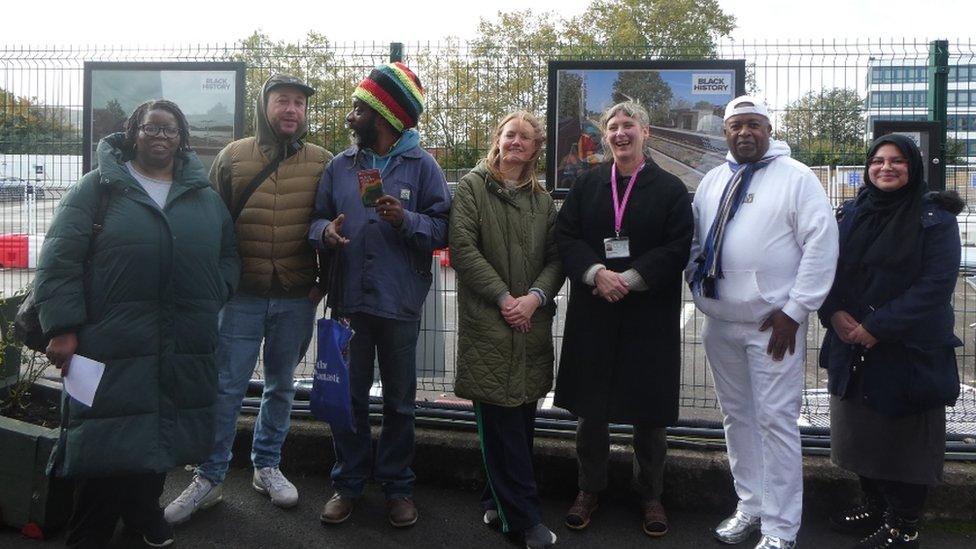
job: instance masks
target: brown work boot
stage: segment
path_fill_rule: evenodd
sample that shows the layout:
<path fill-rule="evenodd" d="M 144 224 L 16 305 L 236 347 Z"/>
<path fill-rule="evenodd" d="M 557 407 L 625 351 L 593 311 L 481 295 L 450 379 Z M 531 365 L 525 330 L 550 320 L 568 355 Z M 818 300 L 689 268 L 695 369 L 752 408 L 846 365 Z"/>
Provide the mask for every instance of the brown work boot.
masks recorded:
<path fill-rule="evenodd" d="M 402 528 L 412 526 L 418 519 L 418 512 L 412 499 L 408 496 L 389 497 L 386 502 L 390 524 L 398 528 Z"/>
<path fill-rule="evenodd" d="M 643 520 L 642 525 L 644 533 L 652 537 L 660 537 L 665 535 L 668 531 L 668 520 L 663 506 L 659 500 L 655 499 L 647 499 L 642 501 Z"/>
<path fill-rule="evenodd" d="M 597 493 L 588 492 L 580 490 L 577 495 L 575 501 L 568 511 L 565 520 L 565 525 L 569 528 L 575 530 L 580 530 L 584 529 L 589 525 L 592 515 L 597 509 L 599 505 L 599 497 Z"/>
<path fill-rule="evenodd" d="M 347 520 L 350 516 L 353 509 L 354 499 L 340 494 L 337 491 L 324 506 L 319 520 L 324 524 L 338 524 Z"/>

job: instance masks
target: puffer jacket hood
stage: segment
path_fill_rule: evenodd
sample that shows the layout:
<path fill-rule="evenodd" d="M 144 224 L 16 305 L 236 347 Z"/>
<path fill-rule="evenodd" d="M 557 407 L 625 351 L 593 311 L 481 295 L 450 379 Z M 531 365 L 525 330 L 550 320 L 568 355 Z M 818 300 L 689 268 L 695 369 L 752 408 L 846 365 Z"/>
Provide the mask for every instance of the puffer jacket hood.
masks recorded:
<path fill-rule="evenodd" d="M 957 191 L 949 190 L 943 191 L 931 191 L 926 194 L 926 199 L 937 205 L 953 215 L 957 215 L 965 209 L 966 204 Z"/>
<path fill-rule="evenodd" d="M 256 135 L 231 142 L 220 151 L 211 167 L 210 180 L 228 205 L 241 208 L 235 223 L 238 247 L 242 260 L 242 277 L 240 288 L 242 294 L 266 297 L 301 297 L 307 295 L 317 276 L 316 256 L 307 241 L 308 224 L 317 187 L 326 163 L 332 159 L 332 154 L 319 146 L 303 142 L 301 137 L 306 135 L 307 126 L 304 122 L 291 142 L 280 141 L 269 124 L 265 102 L 269 87 L 281 83 L 279 79 L 266 81 L 255 107 Z M 240 204 L 241 196 L 256 176 L 272 163 L 277 163 L 274 169 L 253 191 L 244 204 Z"/>
<path fill-rule="evenodd" d="M 411 129 L 403 132 L 397 141 L 386 154 L 380 155 L 369 149 L 359 149 L 359 151 L 364 157 L 368 161 L 374 162 L 378 160 L 387 160 L 411 150 L 419 146 L 420 142 L 420 138 L 419 133 L 415 130 Z"/>
<path fill-rule="evenodd" d="M 267 100 L 272 77 L 269 77 L 263 84 L 261 93 L 256 100 L 255 111 L 255 137 L 262 152 L 269 161 L 279 157 L 287 158 L 302 149 L 309 127 L 306 116 L 295 135 L 287 140 L 280 139 L 270 125 L 267 115 Z"/>
<path fill-rule="evenodd" d="M 120 188 L 130 185 L 138 187 L 138 183 L 131 176 L 125 166 L 126 161 L 132 160 L 133 156 L 132 152 L 125 144 L 125 133 L 117 132 L 102 139 L 97 146 L 96 153 L 98 160 L 98 168 L 104 182 Z M 205 169 L 193 151 L 178 151 L 174 160 L 174 167 L 173 182 L 178 186 L 190 188 L 210 187 Z"/>

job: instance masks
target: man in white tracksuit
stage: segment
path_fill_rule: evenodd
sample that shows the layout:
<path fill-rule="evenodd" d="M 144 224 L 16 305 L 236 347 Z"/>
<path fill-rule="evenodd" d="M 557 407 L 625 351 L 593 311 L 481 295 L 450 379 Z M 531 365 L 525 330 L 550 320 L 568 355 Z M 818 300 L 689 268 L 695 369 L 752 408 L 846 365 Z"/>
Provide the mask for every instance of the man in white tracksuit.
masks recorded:
<path fill-rule="evenodd" d="M 702 337 L 723 414 L 729 458 L 739 502 L 736 512 L 717 527 L 714 534 L 719 541 L 730 544 L 743 542 L 758 529 L 763 533 L 755 549 L 793 549 L 799 527 L 802 507 L 802 462 L 798 419 L 803 388 L 808 314 L 819 308 L 832 285 L 838 253 L 837 224 L 821 183 L 808 167 L 792 159 L 787 144 L 770 139 L 771 127 L 767 109 L 759 99 L 743 95 L 728 104 L 723 121 L 729 149 L 728 162 L 709 171 L 699 185 L 693 203 L 696 226 L 687 276 L 697 307 L 707 316 Z"/>

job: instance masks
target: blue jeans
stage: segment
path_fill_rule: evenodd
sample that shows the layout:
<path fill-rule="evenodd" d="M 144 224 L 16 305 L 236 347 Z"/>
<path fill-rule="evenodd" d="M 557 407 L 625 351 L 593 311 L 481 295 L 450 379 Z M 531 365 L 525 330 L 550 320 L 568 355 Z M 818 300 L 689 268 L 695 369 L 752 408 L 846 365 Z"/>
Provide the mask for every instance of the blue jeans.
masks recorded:
<path fill-rule="evenodd" d="M 414 424 L 416 381 L 416 349 L 420 322 L 387 319 L 367 314 L 358 313 L 350 316 L 351 328 L 356 332 L 350 344 L 350 388 L 354 419 L 357 432 L 334 434 L 334 446 L 336 461 L 331 474 L 334 489 L 344 496 L 357 497 L 362 495 L 366 482 L 371 476 L 382 485 L 387 498 L 412 495 L 415 476 L 411 468 L 414 454 Z M 374 364 L 377 354 L 383 393 L 383 422 L 374 461 L 368 415 L 369 392 L 373 382 Z"/>
<path fill-rule="evenodd" d="M 305 354 L 310 342 L 314 325 L 315 305 L 307 298 L 264 298 L 245 295 L 239 295 L 232 298 L 220 312 L 217 358 L 218 372 L 218 394 L 214 409 L 215 430 L 213 451 L 206 461 L 198 466 L 197 473 L 215 483 L 223 482 L 231 459 L 238 415 L 263 342 L 264 387 L 260 410 L 254 429 L 251 458 L 254 467 L 275 467 L 279 465 L 281 448 L 289 429 L 291 408 L 295 391 L 293 375 L 297 364 Z"/>

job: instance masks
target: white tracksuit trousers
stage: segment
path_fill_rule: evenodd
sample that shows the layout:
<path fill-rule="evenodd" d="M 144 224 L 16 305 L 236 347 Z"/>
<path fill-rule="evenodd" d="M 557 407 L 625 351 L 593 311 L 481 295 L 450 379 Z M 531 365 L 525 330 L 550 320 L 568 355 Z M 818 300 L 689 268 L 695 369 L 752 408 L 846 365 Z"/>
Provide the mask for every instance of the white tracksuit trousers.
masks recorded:
<path fill-rule="evenodd" d="M 766 351 L 771 331 L 759 332 L 760 323 L 730 322 L 706 318 L 702 338 L 706 355 L 712 369 L 717 396 L 724 416 L 724 427 L 730 464 L 740 511 L 762 519 L 762 533 L 787 540 L 795 540 L 801 522 L 803 482 L 801 445 L 798 424 L 804 381 L 807 322 L 802 323 L 797 331 L 795 354 L 787 353 L 782 361 L 775 363 Z"/>

